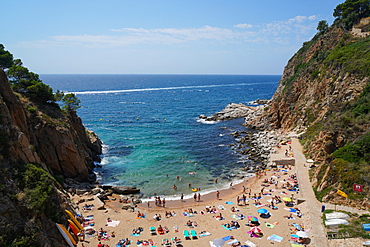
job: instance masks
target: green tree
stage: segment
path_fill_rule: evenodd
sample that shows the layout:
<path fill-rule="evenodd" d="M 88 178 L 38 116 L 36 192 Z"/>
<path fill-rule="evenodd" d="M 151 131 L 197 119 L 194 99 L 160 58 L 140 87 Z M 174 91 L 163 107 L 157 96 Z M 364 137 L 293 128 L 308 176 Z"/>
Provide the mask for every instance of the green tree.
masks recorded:
<path fill-rule="evenodd" d="M 321 22 L 320 20 L 316 29 L 317 30 L 321 33 L 324 33 L 328 28 L 328 24 L 326 20 L 321 20 Z"/>
<path fill-rule="evenodd" d="M 50 103 L 55 101 L 54 95 L 51 87 L 41 82 L 37 82 L 32 85 L 26 88 L 28 96 L 35 101 L 43 102 L 47 102 Z"/>
<path fill-rule="evenodd" d="M 370 0 L 346 0 L 344 3 L 337 5 L 335 9 L 334 10 L 333 16 L 337 18 L 336 20 L 343 24 L 347 29 L 350 29 L 353 25 L 357 23 L 363 18 L 370 16 Z"/>
<path fill-rule="evenodd" d="M 57 90 L 54 94 L 55 101 L 61 101 L 64 96 L 64 92 L 63 92 L 59 90 Z"/>
<path fill-rule="evenodd" d="M 80 106 L 81 101 L 74 95 L 76 94 L 70 93 L 65 95 L 64 96 L 62 99 L 63 104 L 64 103 L 63 109 L 64 109 L 70 112 L 71 112 L 75 111 L 82 106 Z"/>
<path fill-rule="evenodd" d="M 6 69 L 12 66 L 13 64 L 13 56 L 10 52 L 5 50 L 5 48 L 1 43 L 0 46 L 0 68 L 2 69 Z"/>

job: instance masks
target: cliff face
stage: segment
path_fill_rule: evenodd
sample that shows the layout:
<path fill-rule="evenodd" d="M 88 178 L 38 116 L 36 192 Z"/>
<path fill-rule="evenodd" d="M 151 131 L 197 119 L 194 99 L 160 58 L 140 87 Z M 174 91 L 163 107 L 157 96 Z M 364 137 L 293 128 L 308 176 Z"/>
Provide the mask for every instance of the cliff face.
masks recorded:
<path fill-rule="evenodd" d="M 86 131 L 79 117 L 73 113 L 66 117 L 54 106 L 49 107 L 53 109 L 44 109 L 48 111 L 53 111 L 53 115 L 57 115 L 59 118 L 53 118 L 48 115 L 38 111 L 32 113 L 23 106 L 28 103 L 23 99 L 19 99 L 10 88 L 8 81 L 4 72 L 0 70 L 0 114 L 1 118 L 0 129 L 1 137 L 4 143 L 1 147 L 2 158 L 3 160 L 5 155 L 7 160 L 14 163 L 35 163 L 42 164 L 44 168 L 54 175 L 60 175 L 65 178 L 72 178 L 81 181 L 88 181 L 94 166 L 94 160 L 98 161 L 101 152 L 100 141 L 94 134 Z"/>
<path fill-rule="evenodd" d="M 361 74 L 348 70 L 343 63 L 330 60 L 330 54 L 334 51 L 349 44 L 359 41 L 339 28 L 333 27 L 324 34 L 316 35 L 310 42 L 305 42 L 303 46 L 289 61 L 285 68 L 277 89 L 272 99 L 265 108 L 260 117 L 247 119 L 247 126 L 268 129 L 280 129 L 286 131 L 295 131 L 296 133 L 307 132 L 315 132 L 316 138 L 310 140 L 310 143 L 305 143 L 306 152 L 318 161 L 323 161 L 327 156 L 350 140 L 354 140 L 366 131 L 369 125 L 365 124 L 359 129 L 352 133 L 351 137 L 341 129 L 331 129 L 327 123 L 334 121 L 331 119 L 340 115 L 340 111 L 349 103 L 355 100 L 369 82 L 369 76 Z"/>
<path fill-rule="evenodd" d="M 73 112 L 69 114 L 63 113 L 58 106 L 52 104 L 42 105 L 36 105 L 12 91 L 4 72 L 0 69 L 0 246 L 63 246 L 64 240 L 54 224 L 68 222 L 63 209 L 69 208 L 69 200 L 61 185 L 63 179 L 72 179 L 84 182 L 95 180 L 92 170 L 94 166 L 94 160 L 98 162 L 101 151 L 101 143 L 98 137 L 92 132 L 87 131 L 82 124 L 81 119 Z"/>
<path fill-rule="evenodd" d="M 341 28 L 333 26 L 323 33 L 319 33 L 310 41 L 304 43 L 302 48 L 292 57 L 286 66 L 278 87 L 272 99 L 264 106 L 246 118 L 246 126 L 254 128 L 281 130 L 285 132 L 291 131 L 299 134 L 306 156 L 315 160 L 317 167 L 311 170 L 313 184 L 320 200 L 329 201 L 339 204 L 346 204 L 357 207 L 370 207 L 369 199 L 367 196 L 370 191 L 370 179 L 368 175 L 369 163 L 369 157 L 370 103 L 370 36 L 364 37 L 345 31 Z M 357 194 L 353 192 L 353 183 L 364 184 L 364 193 Z M 338 189 L 345 191 L 349 196 L 349 201 L 335 194 Z"/>

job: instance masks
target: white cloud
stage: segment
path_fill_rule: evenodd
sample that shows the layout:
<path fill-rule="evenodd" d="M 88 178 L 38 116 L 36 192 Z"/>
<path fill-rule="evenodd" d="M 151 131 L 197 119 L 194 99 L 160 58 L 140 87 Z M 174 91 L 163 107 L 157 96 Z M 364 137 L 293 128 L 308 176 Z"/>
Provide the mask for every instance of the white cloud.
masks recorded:
<path fill-rule="evenodd" d="M 160 44 L 173 45 L 184 43 L 199 42 L 205 42 L 214 44 L 239 43 L 237 44 L 259 43 L 271 43 L 286 44 L 293 39 L 291 35 L 306 34 L 315 29 L 312 23 L 317 17 L 313 15 L 311 16 L 297 16 L 287 20 L 268 23 L 257 25 L 253 25 L 244 23 L 233 25 L 237 30 L 233 29 L 205 26 L 197 28 L 166 28 L 156 29 L 134 28 L 110 29 L 111 34 L 99 35 L 91 35 L 87 34 L 81 35 L 64 35 L 54 36 L 47 40 L 32 42 L 24 42 L 20 45 L 31 46 L 76 46 L 95 47 L 99 46 L 114 47 L 120 47 L 139 44 L 152 44 L 156 45 Z M 253 27 L 254 32 L 245 30 Z"/>
<path fill-rule="evenodd" d="M 244 24 L 246 23 L 242 24 L 238 24 L 233 26 L 236 28 L 240 28 L 245 29 L 251 28 L 254 26 L 250 24 Z"/>

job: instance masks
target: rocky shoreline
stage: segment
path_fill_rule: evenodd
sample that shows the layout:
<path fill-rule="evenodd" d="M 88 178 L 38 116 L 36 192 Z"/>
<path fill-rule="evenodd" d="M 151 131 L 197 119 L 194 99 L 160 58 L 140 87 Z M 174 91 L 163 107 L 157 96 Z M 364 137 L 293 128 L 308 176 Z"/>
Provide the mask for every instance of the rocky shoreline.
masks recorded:
<path fill-rule="evenodd" d="M 244 131 L 237 131 L 231 134 L 236 139 L 236 143 L 230 145 L 241 157 L 245 155 L 248 156 L 248 161 L 252 161 L 252 164 L 247 164 L 249 165 L 243 169 L 246 171 L 252 173 L 265 168 L 270 164 L 270 155 L 274 146 L 281 141 L 281 138 L 276 131 L 270 131 L 264 128 L 260 128 L 249 123 L 253 123 L 261 115 L 263 110 L 266 106 L 265 104 L 269 102 L 269 100 L 264 100 L 258 99 L 252 103 L 258 106 L 247 106 L 241 103 L 231 103 L 225 107 L 222 111 L 216 113 L 209 117 L 200 114 L 199 118 L 205 121 L 224 121 L 239 118 L 244 118 L 246 130 Z"/>

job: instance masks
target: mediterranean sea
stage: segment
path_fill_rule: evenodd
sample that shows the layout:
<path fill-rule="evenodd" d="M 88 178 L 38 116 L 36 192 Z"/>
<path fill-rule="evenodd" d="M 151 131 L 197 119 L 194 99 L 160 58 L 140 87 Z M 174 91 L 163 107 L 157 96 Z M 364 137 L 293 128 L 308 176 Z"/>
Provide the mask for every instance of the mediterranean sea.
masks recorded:
<path fill-rule="evenodd" d="M 231 181 L 246 175 L 239 170 L 252 162 L 248 158 L 235 151 L 232 146 L 235 140 L 230 134 L 236 131 L 249 130 L 241 125 L 245 119 L 237 119 L 229 121 L 204 123 L 198 119 L 199 115 L 203 114 L 209 116 L 223 109 L 230 103 L 241 103 L 249 105 L 256 99 L 270 99 L 276 90 L 281 75 L 100 75 L 96 74 L 84 75 L 39 75 L 44 83 L 50 85 L 54 90 L 58 89 L 65 92 L 74 92 L 81 101 L 81 107 L 77 112 L 86 128 L 97 133 L 103 142 L 104 146 L 101 168 L 95 168 L 100 184 L 135 186 L 141 189 L 142 194 L 146 197 L 154 194 L 167 196 L 166 198 L 177 197 L 182 193 L 190 197 L 192 187 L 199 188 L 204 192 L 217 190 L 228 186 Z M 172 189 L 175 184 L 178 190 Z M 218 183 L 213 183 L 217 177 Z"/>

